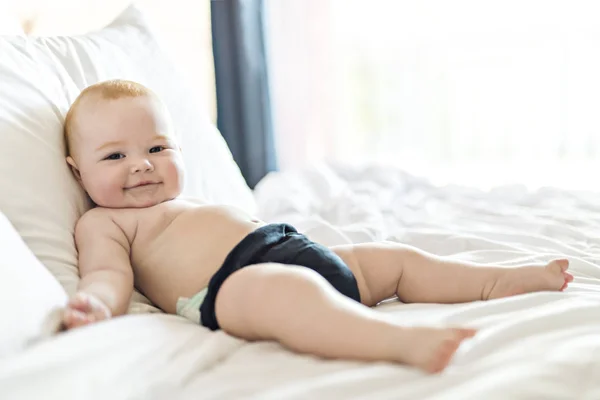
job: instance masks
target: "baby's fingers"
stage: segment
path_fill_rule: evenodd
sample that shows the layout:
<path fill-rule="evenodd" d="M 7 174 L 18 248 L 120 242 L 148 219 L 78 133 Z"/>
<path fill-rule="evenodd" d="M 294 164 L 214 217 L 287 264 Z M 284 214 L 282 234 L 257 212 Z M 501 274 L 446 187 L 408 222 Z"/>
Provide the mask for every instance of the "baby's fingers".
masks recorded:
<path fill-rule="evenodd" d="M 107 319 L 111 317 L 111 311 L 103 302 L 94 296 L 84 292 L 79 292 L 68 301 L 67 309 L 72 312 L 65 317 L 65 324 L 68 328 L 71 323 L 73 327 L 79 326 Z"/>
<path fill-rule="evenodd" d="M 89 297 L 82 293 L 78 293 L 69 300 L 68 305 L 71 308 L 85 312 L 89 312 L 92 307 L 91 302 Z"/>
<path fill-rule="evenodd" d="M 64 311 L 63 320 L 64 324 L 68 329 L 80 327 L 88 324 L 95 321 L 95 319 L 93 315 L 85 313 L 75 309 L 67 309 Z"/>

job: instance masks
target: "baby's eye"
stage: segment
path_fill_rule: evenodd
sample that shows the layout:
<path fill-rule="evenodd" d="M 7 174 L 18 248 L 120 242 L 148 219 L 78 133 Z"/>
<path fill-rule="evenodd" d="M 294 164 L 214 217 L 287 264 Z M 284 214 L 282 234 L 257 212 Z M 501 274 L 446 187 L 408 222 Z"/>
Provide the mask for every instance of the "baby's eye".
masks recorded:
<path fill-rule="evenodd" d="M 151 153 L 156 153 L 161 151 L 165 149 L 165 147 L 163 146 L 156 146 L 152 147 L 149 151 Z"/>
<path fill-rule="evenodd" d="M 115 153 L 111 154 L 104 159 L 108 160 L 118 160 L 124 157 L 125 156 L 121 153 Z"/>

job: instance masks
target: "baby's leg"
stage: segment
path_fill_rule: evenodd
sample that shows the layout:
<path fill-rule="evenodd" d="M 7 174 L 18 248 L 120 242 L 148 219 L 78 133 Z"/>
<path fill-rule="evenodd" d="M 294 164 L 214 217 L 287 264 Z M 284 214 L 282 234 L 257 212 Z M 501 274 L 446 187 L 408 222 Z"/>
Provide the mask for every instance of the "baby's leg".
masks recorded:
<path fill-rule="evenodd" d="M 218 321 L 223 330 L 233 335 L 249 340 L 275 340 L 293 350 L 328 358 L 383 361 L 392 361 L 415 366 L 430 372 L 438 372 L 445 367 L 462 341 L 476 332 L 470 329 L 444 329 L 403 327 L 387 319 L 384 315 L 340 294 L 322 277 L 308 268 L 276 264 L 257 264 L 237 271 L 227 278 L 217 295 L 215 309 Z"/>
<path fill-rule="evenodd" d="M 568 260 L 555 260 L 545 265 L 525 266 L 514 268 L 493 267 L 451 260 L 424 252 L 413 247 L 390 242 L 385 242 L 332 247 L 353 271 L 358 281 L 362 300 L 367 305 L 374 305 L 381 301 L 396 295 L 404 302 L 411 303 L 417 302 L 454 303 L 490 299 L 537 291 L 563 290 L 573 277 L 566 272 L 568 265 Z"/>

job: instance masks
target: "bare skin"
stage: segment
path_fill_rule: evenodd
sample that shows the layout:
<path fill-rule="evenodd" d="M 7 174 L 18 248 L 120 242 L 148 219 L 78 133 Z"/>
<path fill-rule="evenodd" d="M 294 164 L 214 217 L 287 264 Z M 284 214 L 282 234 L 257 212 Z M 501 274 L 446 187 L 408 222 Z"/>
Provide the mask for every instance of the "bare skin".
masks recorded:
<path fill-rule="evenodd" d="M 180 164 L 178 148 L 169 134 L 162 112 L 154 100 L 126 98 L 96 103 L 88 115 L 83 109 L 75 123 L 87 128 L 78 128 L 73 147 L 74 156 L 66 158 L 75 176 L 97 205 L 80 219 L 75 230 L 81 279 L 77 294 L 70 300 L 62 320 L 67 330 L 126 313 L 134 286 L 165 312 L 174 314 L 178 297 L 190 297 L 205 288 L 228 254 L 245 236 L 265 224 L 241 210 L 180 197 L 183 170 Z M 236 271 L 223 284 L 216 298 L 216 315 L 223 330 L 246 340 L 274 340 L 295 351 L 330 358 L 391 361 L 414 366 L 431 373 L 440 372 L 446 367 L 462 342 L 476 333 L 472 328 L 453 328 L 407 327 L 370 308 L 394 295 L 404 302 L 456 303 L 492 299 L 538 291 L 562 291 L 573 278 L 567 271 L 568 260 L 555 260 L 547 264 L 514 268 L 491 267 L 452 261 L 397 243 L 384 242 L 332 247 L 353 272 L 357 280 L 362 304 L 343 296 L 316 272 L 303 267 L 274 264 L 257 264 Z"/>
<path fill-rule="evenodd" d="M 174 314 L 176 310 L 176 302 L 179 297 L 191 297 L 207 285 L 212 276 L 222 264 L 229 251 L 248 234 L 264 224 L 258 220 L 233 207 L 217 206 L 209 205 L 194 199 L 176 199 L 145 208 L 119 209 L 97 208 L 93 210 L 97 217 L 88 232 L 85 226 L 81 226 L 80 236 L 88 235 L 90 243 L 95 239 L 99 224 L 115 225 L 123 233 L 130 250 L 130 258 L 135 287 L 165 312 Z M 79 242 L 86 242 L 87 238 L 81 237 Z"/>

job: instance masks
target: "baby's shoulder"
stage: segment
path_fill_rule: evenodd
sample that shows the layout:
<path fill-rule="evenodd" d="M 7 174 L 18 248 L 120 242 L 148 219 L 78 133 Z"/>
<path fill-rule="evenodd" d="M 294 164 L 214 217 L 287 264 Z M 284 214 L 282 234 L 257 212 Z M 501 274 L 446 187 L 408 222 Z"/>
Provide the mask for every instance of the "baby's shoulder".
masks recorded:
<path fill-rule="evenodd" d="M 85 212 L 78 220 L 78 224 L 88 224 L 99 223 L 110 219 L 110 212 L 108 209 L 100 207 L 95 207 Z"/>
<path fill-rule="evenodd" d="M 94 237 L 92 238 L 109 237 L 120 240 L 125 238 L 129 241 L 136 229 L 136 218 L 133 214 L 132 210 L 122 209 L 115 209 L 96 207 L 84 213 L 77 222 L 75 229 L 75 236 L 76 238 Z"/>
<path fill-rule="evenodd" d="M 99 207 L 95 207 L 84 213 L 79 219 L 77 223 L 77 227 L 86 227 L 90 228 L 109 227 L 115 226 L 120 227 L 134 217 L 132 210 L 122 209 L 114 209 Z"/>

